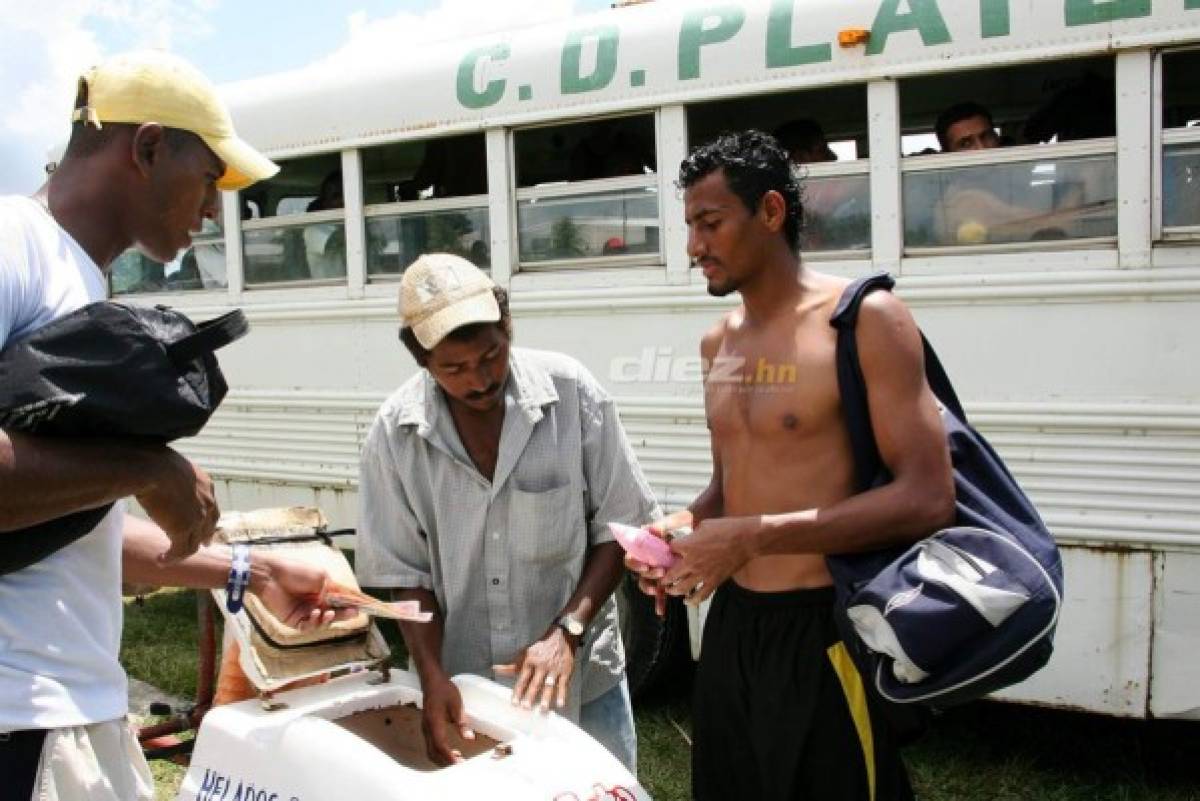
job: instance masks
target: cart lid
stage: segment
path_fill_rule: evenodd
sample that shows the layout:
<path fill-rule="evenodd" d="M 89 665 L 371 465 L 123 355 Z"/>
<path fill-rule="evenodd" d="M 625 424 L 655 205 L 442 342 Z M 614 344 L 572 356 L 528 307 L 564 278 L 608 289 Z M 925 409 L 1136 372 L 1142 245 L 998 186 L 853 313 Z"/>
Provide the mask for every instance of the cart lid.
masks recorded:
<path fill-rule="evenodd" d="M 256 596 L 247 594 L 244 607 L 236 613 L 228 612 L 225 589 L 216 589 L 213 595 L 226 620 L 226 629 L 240 647 L 239 663 L 251 684 L 260 692 L 271 692 L 298 681 L 334 672 L 358 669 L 377 664 L 390 653 L 388 646 L 368 616 L 362 613 L 315 631 L 300 631 L 275 618 Z M 325 515 L 316 507 L 289 507 L 225 513 L 217 525 L 217 540 L 227 543 L 244 542 L 251 546 L 251 555 L 265 551 L 324 568 L 334 582 L 357 589 L 357 581 L 347 559 L 331 540 Z"/>

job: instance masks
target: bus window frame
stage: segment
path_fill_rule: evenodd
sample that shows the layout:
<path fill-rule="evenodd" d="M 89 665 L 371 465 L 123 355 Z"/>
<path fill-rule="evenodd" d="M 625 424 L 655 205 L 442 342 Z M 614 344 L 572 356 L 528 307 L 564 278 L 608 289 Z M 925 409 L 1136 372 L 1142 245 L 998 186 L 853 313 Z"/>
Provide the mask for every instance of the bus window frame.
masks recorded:
<path fill-rule="evenodd" d="M 231 265 L 227 252 L 228 250 L 225 225 L 219 225 L 218 230 L 205 233 L 193 233 L 191 244 L 188 250 L 194 254 L 197 248 L 206 246 L 219 245 L 225 248 L 225 267 L 224 286 L 204 287 L 189 289 L 173 289 L 168 291 L 191 294 L 198 293 L 229 293 Z"/>
<path fill-rule="evenodd" d="M 114 276 L 111 270 L 105 272 L 105 281 L 110 298 L 130 299 L 135 298 L 151 298 L 180 294 L 192 297 L 207 295 L 211 297 L 217 293 L 226 294 L 230 293 L 230 280 L 231 262 L 227 254 L 227 238 L 225 228 L 219 225 L 216 231 L 191 233 L 191 244 L 176 255 L 180 260 L 189 253 L 194 254 L 196 248 L 215 245 L 219 245 L 226 248 L 225 265 L 225 282 L 223 286 L 184 288 L 166 286 L 156 290 L 116 293 L 113 284 Z M 129 250 L 136 250 L 135 246 L 130 246 Z M 175 260 L 164 263 L 164 267 Z"/>
<path fill-rule="evenodd" d="M 506 155 L 508 162 L 508 178 L 505 187 L 510 199 L 509 225 L 511 230 L 512 274 L 605 268 L 637 267 L 664 268 L 667 260 L 665 250 L 666 226 L 660 179 L 662 174 L 661 121 L 662 106 L 625 112 L 559 120 L 508 128 Z M 656 216 L 659 226 L 658 250 L 652 253 L 620 254 L 527 262 L 522 259 L 520 217 L 522 202 L 575 197 L 584 198 L 606 192 L 632 190 L 636 189 L 654 190 L 656 204 Z M 516 137 L 522 132 L 551 127 L 557 127 L 615 119 L 638 117 L 650 115 L 653 123 L 655 172 L 580 181 L 563 181 L 522 188 L 517 187 Z"/>
<path fill-rule="evenodd" d="M 477 194 L 437 198 L 432 198 L 364 205 L 362 213 L 364 227 L 371 219 L 402 219 L 407 216 L 450 211 L 489 211 L 489 194 Z M 399 280 L 403 274 L 403 269 L 397 273 L 364 273 L 366 284 L 393 283 Z M 480 267 L 485 272 L 491 272 L 488 267 Z M 369 264 L 364 264 L 364 271 L 369 270 Z"/>
<path fill-rule="evenodd" d="M 247 219 L 239 219 L 236 231 L 238 259 L 237 268 L 240 274 L 238 280 L 239 292 L 249 291 L 260 292 L 275 289 L 289 289 L 308 287 L 348 286 L 351 278 L 350 251 L 344 254 L 346 272 L 342 277 L 326 278 L 314 278 L 268 282 L 252 282 L 247 279 L 245 253 L 245 232 L 249 231 L 303 227 L 311 224 L 330 223 L 341 223 L 347 236 L 351 224 L 350 205 L 350 190 L 361 196 L 362 188 L 357 183 L 352 187 L 346 172 L 345 154 L 352 149 L 347 149 L 300 154 L 294 158 L 308 158 L 334 154 L 339 157 L 339 169 L 342 173 L 343 204 L 341 208 L 291 214 L 264 216 Z M 233 268 L 229 255 L 230 247 L 227 236 L 227 273 Z M 237 197 L 236 204 L 241 204 L 240 193 L 235 193 Z M 227 275 L 227 284 L 233 284 Z"/>
<path fill-rule="evenodd" d="M 332 278 L 315 278 L 281 281 L 255 282 L 247 280 L 244 251 L 245 245 L 244 233 L 248 231 L 281 229 L 302 228 L 310 224 L 331 223 L 341 223 L 345 229 L 350 223 L 345 207 L 341 209 L 335 209 L 244 220 L 240 221 L 237 234 L 240 241 L 239 248 L 243 255 L 240 261 L 241 281 L 242 288 L 247 291 L 259 291 L 280 288 L 346 286 L 349 280 L 349 254 L 346 255 L 346 275 Z"/>
<path fill-rule="evenodd" d="M 807 183 L 811 179 L 831 178 L 853 176 L 865 176 L 868 180 L 868 197 L 870 197 L 871 159 L 867 157 L 859 157 L 853 160 L 809 163 L 792 165 L 798 176 L 801 192 L 801 208 L 806 216 L 808 211 L 804 209 L 804 193 Z M 866 248 L 854 249 L 802 250 L 805 262 L 836 262 L 857 261 L 872 262 L 873 240 L 868 230 L 868 244 Z M 874 209 L 874 202 L 872 198 L 872 210 Z M 872 225 L 874 215 L 872 211 Z"/>
<path fill-rule="evenodd" d="M 906 156 L 900 159 L 900 178 L 901 196 L 899 214 L 903 221 L 903 193 L 905 175 L 969 167 L 1003 166 L 1040 161 L 1060 162 L 1076 158 L 1099 156 L 1112 156 L 1115 165 L 1118 153 L 1116 136 L 1066 142 L 1019 145 L 983 150 Z M 922 258 L 943 255 L 967 255 L 999 253 L 1117 249 L 1119 230 L 1111 236 L 972 245 L 909 246 L 903 241 L 904 231 L 902 227 L 902 257 Z M 1120 205 L 1119 187 L 1114 186 L 1117 206 Z"/>
<path fill-rule="evenodd" d="M 1200 244 L 1200 224 L 1187 226 L 1165 226 L 1164 161 L 1167 149 L 1175 145 L 1200 145 L 1200 126 L 1167 128 L 1163 126 L 1163 98 L 1164 78 L 1163 71 L 1164 57 L 1175 53 L 1200 51 L 1200 45 L 1166 48 L 1155 51 L 1153 65 L 1153 87 L 1152 128 L 1153 132 L 1152 183 L 1153 245 L 1188 244 Z"/>

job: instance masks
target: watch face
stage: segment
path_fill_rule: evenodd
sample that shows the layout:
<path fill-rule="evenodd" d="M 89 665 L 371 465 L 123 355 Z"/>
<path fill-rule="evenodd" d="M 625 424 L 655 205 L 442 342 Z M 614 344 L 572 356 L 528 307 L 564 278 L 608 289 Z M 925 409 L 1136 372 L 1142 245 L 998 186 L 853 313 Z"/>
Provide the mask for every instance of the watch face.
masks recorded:
<path fill-rule="evenodd" d="M 580 621 L 570 616 L 563 616 L 559 622 L 566 631 L 573 636 L 582 636 L 584 627 Z"/>

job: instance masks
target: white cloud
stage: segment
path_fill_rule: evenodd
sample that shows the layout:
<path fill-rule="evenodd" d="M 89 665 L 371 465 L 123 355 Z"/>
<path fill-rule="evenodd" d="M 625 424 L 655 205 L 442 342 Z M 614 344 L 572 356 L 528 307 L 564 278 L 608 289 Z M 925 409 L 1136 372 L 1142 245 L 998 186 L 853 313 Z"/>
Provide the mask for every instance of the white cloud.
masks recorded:
<path fill-rule="evenodd" d="M 178 50 L 181 43 L 189 43 L 212 33 L 212 12 L 221 1 L 230 4 L 241 0 L 34 0 L 17 13 L 0 16 L 0 96 L 6 100 L 0 107 L 0 193 L 31 192 L 41 183 L 47 151 L 65 141 L 77 76 L 88 66 L 118 51 L 151 47 Z M 383 59 L 392 60 L 407 46 L 456 39 L 563 19 L 576 13 L 577 0 L 443 0 L 436 6 L 420 13 L 404 11 L 375 19 L 360 11 L 347 14 L 345 32 L 331 33 L 331 53 L 314 60 L 310 67 L 349 69 Z M 272 72 L 270 52 L 262 52 L 261 73 Z M 300 4 L 287 13 L 303 13 Z"/>
<path fill-rule="evenodd" d="M 7 99 L 0 113 L 0 193 L 33 191 L 40 182 L 47 151 L 65 140 L 77 76 L 85 69 L 116 50 L 151 47 L 168 48 L 182 35 L 197 35 L 206 32 L 205 16 L 217 0 L 42 0 L 24 5 L 20 13 L 5 14 L 0 34 L 0 97 Z M 103 44 L 96 30 L 111 31 Z"/>

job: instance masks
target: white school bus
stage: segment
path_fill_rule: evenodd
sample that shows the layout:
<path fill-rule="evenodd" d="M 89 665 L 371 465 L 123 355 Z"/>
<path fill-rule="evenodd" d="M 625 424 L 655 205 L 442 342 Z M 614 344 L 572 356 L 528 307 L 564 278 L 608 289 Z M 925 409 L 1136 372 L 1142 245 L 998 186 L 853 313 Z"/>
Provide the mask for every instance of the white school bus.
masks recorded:
<path fill-rule="evenodd" d="M 847 277 L 887 269 L 954 378 L 969 413 L 1029 492 L 1063 548 L 1067 592 L 1052 662 L 1034 678 L 1001 694 L 1005 699 L 1121 715 L 1200 718 L 1200 78 L 1200 0 L 727 0 L 705 4 L 644 3 L 545 26 L 381 54 L 374 65 L 348 71 L 300 70 L 227 87 L 239 130 L 283 166 L 278 178 L 224 198 L 222 219 L 180 259 L 164 267 L 128 254 L 112 276 L 114 294 L 175 305 L 201 319 L 241 306 L 253 333 L 221 355 L 233 391 L 207 430 L 182 448 L 213 474 L 228 509 L 297 503 L 321 505 L 338 525 L 353 526 L 359 445 L 380 401 L 416 368 L 397 339 L 397 275 L 421 251 L 453 251 L 472 259 L 510 290 L 518 344 L 562 350 L 581 359 L 615 396 L 642 465 L 664 506 L 683 506 L 708 482 L 710 460 L 696 357 L 700 335 L 734 300 L 711 298 L 689 261 L 676 168 L 690 148 L 728 130 L 820 124 L 836 159 L 801 166 L 807 186 L 803 262 Z M 699 621 L 677 609 L 662 627 L 637 604 L 626 615 L 635 685 L 661 671 L 674 644 L 698 646 Z M 1003 148 L 940 154 L 931 134 L 940 112 L 964 100 L 987 107 Z"/>

